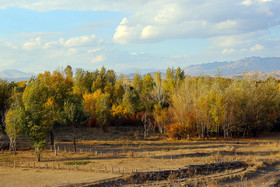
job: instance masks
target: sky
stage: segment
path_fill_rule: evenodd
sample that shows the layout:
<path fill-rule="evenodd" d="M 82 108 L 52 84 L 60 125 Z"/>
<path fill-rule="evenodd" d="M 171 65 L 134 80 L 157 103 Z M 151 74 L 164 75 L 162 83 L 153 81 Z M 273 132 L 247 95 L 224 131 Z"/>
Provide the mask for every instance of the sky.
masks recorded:
<path fill-rule="evenodd" d="M 231 61 L 253 56 L 267 57 L 280 56 L 280 0 L 137 0 L 12 0 L 0 0 L 0 71 L 8 69 L 15 69 L 27 72 L 39 73 L 46 70 L 50 71 L 70 65 L 74 68 L 82 68 L 88 70 L 94 70 L 103 66 L 119 72 L 152 70 L 161 70 L 170 67 L 179 67 L 184 68 L 190 65 L 218 61 Z"/>

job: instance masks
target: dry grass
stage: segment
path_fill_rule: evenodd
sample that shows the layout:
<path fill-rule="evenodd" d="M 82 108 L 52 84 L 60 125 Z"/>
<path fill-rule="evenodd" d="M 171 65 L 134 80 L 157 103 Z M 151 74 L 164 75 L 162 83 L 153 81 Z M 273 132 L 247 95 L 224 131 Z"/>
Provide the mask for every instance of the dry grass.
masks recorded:
<path fill-rule="evenodd" d="M 107 174 L 97 175 L 92 172 L 73 171 L 51 170 L 34 169 L 6 168 L 0 168 L 1 186 L 12 186 L 10 187 L 19 186 L 23 187 L 32 186 L 60 186 L 69 184 L 82 183 L 88 183 L 93 181 L 100 180 L 108 179 L 113 177 L 117 177 L 119 175 Z"/>
<path fill-rule="evenodd" d="M 261 139 L 257 140 L 253 139 L 223 140 L 213 140 L 202 141 L 197 139 L 193 140 L 178 141 L 162 139 L 158 136 L 145 140 L 140 138 L 139 132 L 131 131 L 127 132 L 129 138 L 126 139 L 113 131 L 102 135 L 102 131 L 94 135 L 89 131 L 84 131 L 86 135 L 80 134 L 80 136 L 85 136 L 84 140 L 78 141 L 78 153 L 68 152 L 71 147 L 71 142 L 67 141 L 67 135 L 61 136 L 61 141 L 55 143 L 61 148 L 56 157 L 53 151 L 49 150 L 43 151 L 40 165 L 40 169 L 48 167 L 48 170 L 41 171 L 64 172 L 69 172 L 66 170 L 71 170 L 71 172 L 98 173 L 94 176 L 102 176 L 106 173 L 125 174 L 129 174 L 132 172 L 141 172 L 165 170 L 177 170 L 185 167 L 189 165 L 198 165 L 221 162 L 242 161 L 247 163 L 249 167 L 232 170 L 225 170 L 214 174 L 204 175 L 195 174 L 194 178 L 186 179 L 179 178 L 180 176 L 170 175 L 169 181 L 158 182 L 159 186 L 163 183 L 200 184 L 211 186 L 217 186 L 220 181 L 236 181 L 253 184 L 254 182 L 254 175 L 258 175 L 259 171 L 271 165 L 278 164 L 280 160 L 280 145 L 278 139 Z M 7 168 L 7 163 L 10 162 L 11 169 L 15 160 L 18 168 L 21 162 L 26 170 L 35 166 L 37 169 L 39 163 L 35 161 L 35 154 L 33 150 L 27 149 L 20 149 L 17 155 L 13 155 L 9 152 L 5 151 L 0 155 L 0 163 L 6 162 L 7 171 L 12 170 Z M 65 165 L 70 162 L 75 163 L 88 163 L 84 165 Z M 24 172 L 21 168 L 16 172 Z M 5 172 L 4 166 L 0 172 Z M 80 149 L 88 152 L 79 152 Z"/>

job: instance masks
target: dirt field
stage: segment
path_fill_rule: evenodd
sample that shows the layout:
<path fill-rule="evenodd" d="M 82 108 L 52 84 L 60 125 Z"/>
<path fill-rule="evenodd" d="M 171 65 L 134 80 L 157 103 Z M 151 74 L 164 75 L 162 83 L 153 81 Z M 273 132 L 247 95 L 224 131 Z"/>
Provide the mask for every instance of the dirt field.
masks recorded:
<path fill-rule="evenodd" d="M 139 138 L 135 132 L 128 132 L 127 139 L 123 138 L 113 132 L 109 132 L 101 138 L 97 138 L 91 137 L 81 134 L 81 137 L 88 137 L 78 142 L 78 153 L 73 153 L 71 141 L 65 136 L 55 143 L 60 148 L 56 157 L 53 150 L 45 150 L 42 154 L 42 162 L 38 163 L 34 162 L 35 158 L 35 154 L 33 150 L 27 149 L 21 149 L 16 156 L 7 151 L 0 153 L 0 162 L 1 164 L 0 175 L 1 186 L 18 186 L 18 184 L 29 184 L 26 186 L 37 186 L 42 185 L 59 186 L 67 184 L 74 184 L 78 183 L 82 186 L 110 186 L 114 185 L 131 186 L 169 186 L 186 185 L 195 186 L 199 184 L 209 186 L 277 186 L 280 182 L 280 143 L 279 134 L 271 138 L 220 140 L 190 140 L 178 141 L 162 139 L 156 136 L 146 140 Z M 78 164 L 68 165 L 70 161 Z M 78 165 L 82 161 L 85 165 Z M 17 169 L 13 168 L 15 163 Z M 102 132 L 95 132 L 95 135 Z M 84 133 L 90 133 L 88 130 Z M 111 180 L 102 180 L 111 178 Z"/>
<path fill-rule="evenodd" d="M 89 183 L 98 180 L 102 180 L 116 177 L 119 175 L 111 174 L 98 174 L 91 172 L 73 171 L 69 171 L 63 170 L 65 171 L 57 170 L 36 169 L 4 168 L 0 168 L 0 176 L 1 186 L 8 186 L 12 187 L 19 186 L 23 187 L 38 186 L 65 186 L 70 184 L 83 183 Z"/>

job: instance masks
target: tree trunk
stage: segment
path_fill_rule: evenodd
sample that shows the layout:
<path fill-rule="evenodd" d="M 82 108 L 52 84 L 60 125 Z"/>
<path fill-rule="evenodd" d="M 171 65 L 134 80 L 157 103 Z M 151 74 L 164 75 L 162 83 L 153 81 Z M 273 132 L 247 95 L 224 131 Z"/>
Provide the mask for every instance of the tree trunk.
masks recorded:
<path fill-rule="evenodd" d="M 55 149 L 54 150 L 55 156 L 57 156 L 57 149 L 55 144 L 53 148 Z"/>
<path fill-rule="evenodd" d="M 50 134 L 50 138 L 51 146 L 53 149 L 54 145 L 54 136 L 53 129 L 51 129 Z"/>
<path fill-rule="evenodd" d="M 76 153 L 76 131 L 74 126 L 73 129 L 73 143 L 74 149 L 74 153 Z"/>
<path fill-rule="evenodd" d="M 14 155 L 18 154 L 17 153 L 16 150 L 16 146 L 14 146 L 13 152 L 14 150 Z"/>
<path fill-rule="evenodd" d="M 74 135 L 73 139 L 74 151 L 75 154 L 76 152 L 76 139 Z"/>
<path fill-rule="evenodd" d="M 217 125 L 217 128 L 216 139 L 219 139 L 219 125 Z"/>
<path fill-rule="evenodd" d="M 13 151 L 14 155 L 16 155 L 16 140 L 15 140 L 12 138 L 10 138 L 9 151 L 13 152 L 11 151 Z"/>
<path fill-rule="evenodd" d="M 227 137 L 226 126 L 225 122 L 223 125 L 224 139 L 228 138 Z"/>
<path fill-rule="evenodd" d="M 203 124 L 202 127 L 201 137 L 203 141 L 205 138 L 204 136 L 205 132 L 205 128 Z"/>
<path fill-rule="evenodd" d="M 38 162 L 42 161 L 40 159 L 40 155 L 39 148 L 37 146 L 35 149 L 37 160 Z"/>
<path fill-rule="evenodd" d="M 16 152 L 16 140 L 13 141 L 13 146 L 12 146 L 14 154 L 14 155 L 18 154 Z"/>
<path fill-rule="evenodd" d="M 12 138 L 9 138 L 10 141 L 9 146 L 9 151 L 13 151 L 12 150 L 13 143 Z"/>

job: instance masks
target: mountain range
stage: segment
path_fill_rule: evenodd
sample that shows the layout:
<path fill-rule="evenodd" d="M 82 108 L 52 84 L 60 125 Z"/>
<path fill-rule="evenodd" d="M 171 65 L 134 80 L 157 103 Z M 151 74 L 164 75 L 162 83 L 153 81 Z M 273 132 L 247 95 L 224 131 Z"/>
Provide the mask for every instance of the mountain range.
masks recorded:
<path fill-rule="evenodd" d="M 193 65 L 191 65 L 185 68 L 184 69 L 185 74 L 192 76 L 207 75 L 214 76 L 219 72 L 222 76 L 230 78 L 239 78 L 245 75 L 257 79 L 266 79 L 272 76 L 280 80 L 280 57 L 267 57 L 263 58 L 259 57 L 249 57 L 234 61 L 215 62 Z M 26 73 L 21 71 L 15 70 L 8 70 L 0 71 L 0 79 L 5 79 L 9 81 L 16 81 L 29 80 L 31 76 L 37 75 L 33 73 Z M 136 71 L 142 74 L 150 72 L 152 74 L 152 72 L 159 71 L 164 75 L 165 70 L 144 69 L 142 72 L 141 69 L 130 69 L 130 71 L 126 73 L 129 77 L 133 78 Z"/>
<path fill-rule="evenodd" d="M 13 81 L 17 82 L 20 81 L 28 80 L 33 76 L 37 74 L 32 73 L 28 73 L 13 69 L 7 69 L 9 70 L 0 71 L 0 79 L 2 79 L 6 80 L 10 82 Z"/>
<path fill-rule="evenodd" d="M 268 57 L 264 58 L 258 57 L 251 57 L 249 58 L 244 58 L 240 60 L 234 61 L 216 62 L 200 64 L 196 65 L 192 65 L 185 68 L 184 69 L 185 74 L 192 76 L 207 75 L 216 75 L 218 71 L 220 72 L 222 76 L 227 76 L 239 74 L 242 74 L 246 72 L 256 71 L 268 73 L 278 71 L 280 71 L 280 57 Z"/>

